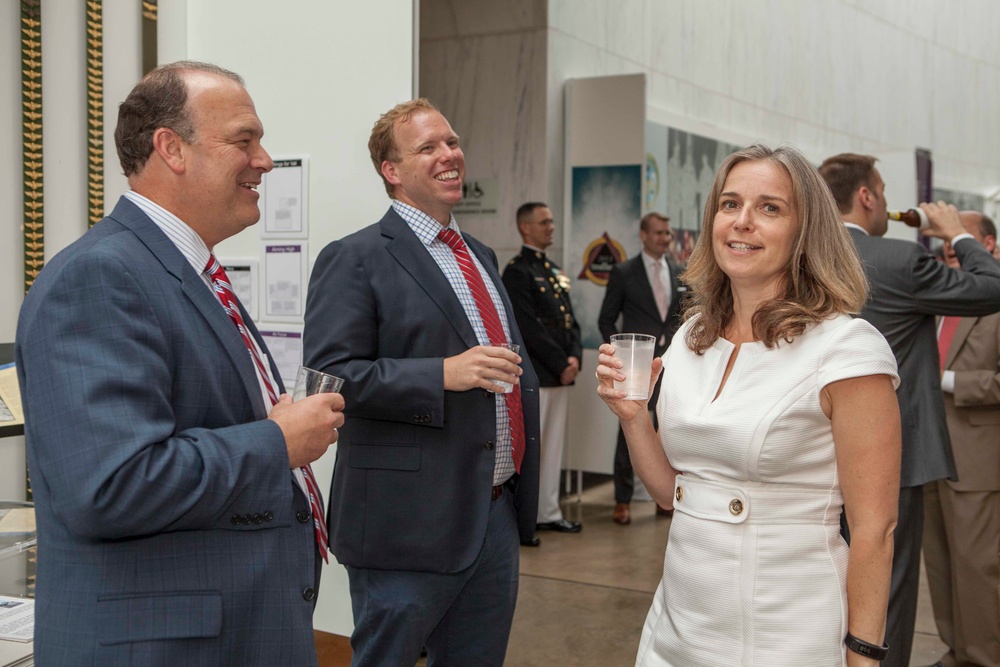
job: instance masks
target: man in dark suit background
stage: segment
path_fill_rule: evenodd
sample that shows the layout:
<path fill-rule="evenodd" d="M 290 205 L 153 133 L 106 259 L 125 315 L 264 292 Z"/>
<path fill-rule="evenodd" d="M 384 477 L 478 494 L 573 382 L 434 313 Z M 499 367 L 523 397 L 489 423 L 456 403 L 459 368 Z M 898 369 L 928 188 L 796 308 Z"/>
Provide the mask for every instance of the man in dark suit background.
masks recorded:
<path fill-rule="evenodd" d="M 381 221 L 328 245 L 317 258 L 310 284 L 305 317 L 304 348 L 306 365 L 344 377 L 350 418 L 340 434 L 330 502 L 331 549 L 348 571 L 355 625 L 351 640 L 355 665 L 414 665 L 424 645 L 431 664 L 502 666 L 517 595 L 519 542 L 532 540 L 535 527 L 538 481 L 538 383 L 528 359 L 494 345 L 507 342 L 524 346 L 498 273 L 494 253 L 469 235 L 460 233 L 451 210 L 460 201 L 465 167 L 459 139 L 444 116 L 425 99 L 399 104 L 376 121 L 369 142 L 370 156 L 393 202 Z M 512 392 L 499 394 L 496 380 L 514 384 Z"/>
<path fill-rule="evenodd" d="M 668 217 L 651 211 L 641 218 L 639 234 L 643 249 L 638 255 L 612 268 L 598 320 L 599 328 L 605 342 L 609 342 L 612 335 L 619 333 L 641 333 L 656 337 L 655 354 L 658 358 L 665 352 L 680 323 L 681 301 L 686 289 L 679 279 L 680 269 L 666 254 L 673 240 Z M 624 434 L 619 427 L 614 464 L 615 504 L 613 520 L 623 526 L 631 522 L 630 506 L 634 485 L 634 475 Z M 650 411 L 655 411 L 659 388 L 659 380 L 648 403 Z M 620 315 L 623 320 L 620 332 L 616 325 Z M 657 513 L 669 515 L 672 511 L 657 509 Z"/>
<path fill-rule="evenodd" d="M 954 205 L 921 204 L 930 224 L 919 233 L 951 242 L 962 270 L 952 269 L 935 260 L 921 245 L 907 241 L 882 238 L 888 226 L 884 183 L 870 155 L 842 154 L 826 159 L 819 169 L 829 185 L 864 264 L 871 286 L 871 298 L 861 314 L 885 336 L 896 356 L 901 383 L 897 391 L 903 427 L 901 482 L 898 519 L 894 534 L 894 557 L 885 641 L 892 647 L 883 665 L 907 667 L 912 648 L 919 577 L 920 552 L 924 522 L 923 484 L 941 479 L 956 479 L 956 469 L 945 420 L 934 315 L 981 316 L 1000 311 L 1000 267 L 990 254 L 964 229 Z"/>
<path fill-rule="evenodd" d="M 220 290 L 208 272 L 214 246 L 259 220 L 257 186 L 273 164 L 260 142 L 264 130 L 239 76 L 210 64 L 183 62 L 156 68 L 135 87 L 120 108 L 115 144 L 131 189 L 109 215 L 46 265 L 25 299 L 18 324 L 15 359 L 25 407 L 26 446 L 39 528 L 34 655 L 38 665 L 260 665 L 316 665 L 312 618 L 320 572 L 318 537 L 300 469 L 324 453 L 343 421 L 341 396 L 331 393 L 294 402 L 282 393 L 280 379 L 250 318 L 235 297 Z"/>
<path fill-rule="evenodd" d="M 570 280 L 556 263 L 544 253 L 551 244 L 555 226 L 551 210 L 542 202 L 529 202 L 520 206 L 516 214 L 517 225 L 524 244 L 520 253 L 510 260 L 503 273 L 502 279 L 514 309 L 515 317 L 525 342 L 525 350 L 539 379 L 540 422 L 542 427 L 539 482 L 539 503 L 536 529 L 570 533 L 580 532 L 581 523 L 564 519 L 559 503 L 560 478 L 565 440 L 570 387 L 578 374 L 582 357 L 581 332 L 573 313 L 570 297 Z M 538 537 L 527 545 L 538 546 Z"/>
<path fill-rule="evenodd" d="M 981 317 L 942 317 L 938 327 L 938 343 L 942 373 L 942 388 L 947 422 L 959 479 L 930 482 L 925 487 L 925 525 L 923 552 L 936 625 L 942 640 L 949 649 L 937 664 L 943 667 L 966 665 L 1000 667 L 1000 476 L 1000 313 Z M 960 215 L 964 227 L 990 252 L 996 248 L 997 230 L 992 220 L 978 211 L 963 211 Z M 960 268 L 955 250 L 946 243 L 943 257 L 951 268 Z"/>

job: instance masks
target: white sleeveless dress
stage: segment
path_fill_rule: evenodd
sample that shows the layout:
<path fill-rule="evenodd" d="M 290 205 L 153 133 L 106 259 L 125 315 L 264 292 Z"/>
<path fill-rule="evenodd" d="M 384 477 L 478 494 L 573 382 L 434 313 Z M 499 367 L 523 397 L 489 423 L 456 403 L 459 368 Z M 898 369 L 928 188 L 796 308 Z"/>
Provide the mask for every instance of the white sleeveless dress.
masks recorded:
<path fill-rule="evenodd" d="M 898 385 L 895 359 L 885 339 L 866 321 L 839 315 L 811 328 L 793 341 L 768 349 L 761 343 L 743 344 L 722 393 L 713 401 L 735 346 L 722 338 L 699 357 L 686 346 L 684 338 L 693 321 L 682 326 L 664 356 L 664 378 L 657 408 L 662 444 L 678 475 L 663 576 L 644 626 L 636 662 L 640 667 L 823 667 L 844 665 L 847 624 L 846 579 L 848 548 L 838 532 L 842 500 L 830 422 L 820 407 L 820 390 L 829 383 L 852 377 L 886 374 Z"/>

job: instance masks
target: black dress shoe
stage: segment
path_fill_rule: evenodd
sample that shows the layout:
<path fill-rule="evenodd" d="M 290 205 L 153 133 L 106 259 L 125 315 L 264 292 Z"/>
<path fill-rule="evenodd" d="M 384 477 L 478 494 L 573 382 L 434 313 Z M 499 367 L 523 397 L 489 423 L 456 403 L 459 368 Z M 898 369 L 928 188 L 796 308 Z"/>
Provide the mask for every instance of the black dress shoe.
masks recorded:
<path fill-rule="evenodd" d="M 577 533 L 581 531 L 583 525 L 579 522 L 569 521 L 565 519 L 561 519 L 557 521 L 536 524 L 536 530 L 547 530 L 566 533 Z"/>
<path fill-rule="evenodd" d="M 537 536 L 533 536 L 530 540 L 523 540 L 520 542 L 521 546 L 534 547 L 538 547 L 540 544 L 540 540 Z"/>

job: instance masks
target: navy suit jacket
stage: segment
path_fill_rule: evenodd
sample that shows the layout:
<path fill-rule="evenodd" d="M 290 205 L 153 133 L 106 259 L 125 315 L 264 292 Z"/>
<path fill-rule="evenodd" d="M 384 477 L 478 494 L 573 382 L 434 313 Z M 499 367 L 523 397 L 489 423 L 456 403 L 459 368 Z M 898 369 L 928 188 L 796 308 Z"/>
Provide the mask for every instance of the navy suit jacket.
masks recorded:
<path fill-rule="evenodd" d="M 123 197 L 111 214 L 48 263 L 25 298 L 17 328 L 16 361 L 25 410 L 27 452 L 38 525 L 35 656 L 39 665 L 316 665 L 312 620 L 313 603 L 302 596 L 318 580 L 317 555 L 311 523 L 299 523 L 295 514 L 309 506 L 290 474 L 285 441 L 277 424 L 268 420 L 253 363 L 237 330 L 209 288 L 161 230 L 132 203 Z M 262 349 L 266 350 L 246 312 L 243 316 Z"/>
<path fill-rule="evenodd" d="M 961 240 L 953 245 L 963 270 L 952 269 L 937 261 L 919 244 L 901 240 L 867 236 L 862 230 L 849 227 L 871 285 L 871 298 L 860 314 L 885 336 L 897 360 L 900 382 L 897 392 L 902 422 L 902 452 L 901 487 L 913 487 L 938 479 L 956 479 L 956 469 L 948 433 L 940 382 L 940 370 L 934 315 L 983 316 L 1000 310 L 1000 264 L 974 239 Z"/>
<path fill-rule="evenodd" d="M 306 365 L 345 378 L 346 422 L 340 433 L 328 515 L 332 551 L 342 564 L 361 568 L 452 573 L 470 567 L 483 545 L 490 507 L 497 439 L 495 395 L 484 390 L 444 391 L 442 361 L 479 344 L 472 327 L 447 278 L 405 221 L 391 207 L 381 221 L 327 246 L 317 258 L 310 283 L 305 317 L 304 356 Z M 522 540 L 532 537 L 536 520 L 539 440 L 538 381 L 526 355 L 522 355 L 521 387 L 527 445 L 514 498 Z M 509 300 L 502 286 L 494 253 L 469 235 L 462 234 L 470 250 L 478 257 L 503 299 L 512 339 L 524 348 Z"/>

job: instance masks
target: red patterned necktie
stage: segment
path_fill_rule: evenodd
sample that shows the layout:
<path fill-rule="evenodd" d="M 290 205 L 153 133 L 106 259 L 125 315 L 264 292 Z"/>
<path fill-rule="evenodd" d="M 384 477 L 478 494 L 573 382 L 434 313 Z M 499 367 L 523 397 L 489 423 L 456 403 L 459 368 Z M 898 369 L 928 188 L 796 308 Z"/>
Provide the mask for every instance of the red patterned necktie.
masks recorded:
<path fill-rule="evenodd" d="M 481 275 L 473 262 L 466 245 L 459 234 L 451 229 L 446 228 L 439 231 L 438 238 L 451 248 L 474 299 L 491 344 L 507 343 L 505 334 L 495 306 Z M 515 470 L 519 472 L 525 449 L 525 440 L 521 394 L 519 385 L 515 385 L 512 391 L 505 394 L 511 431 L 512 455 Z"/>
<path fill-rule="evenodd" d="M 938 340 L 938 346 L 940 366 L 941 371 L 945 370 L 947 355 L 956 332 L 961 318 L 956 316 L 944 316 L 942 320 Z"/>
<path fill-rule="evenodd" d="M 209 274 L 215 291 L 226 312 L 237 328 L 255 364 L 257 373 L 265 388 L 272 405 L 277 403 L 278 398 L 263 362 L 256 348 L 253 344 L 239 309 L 237 300 L 225 271 L 214 255 L 210 255 L 205 271 Z M 322 505 L 322 497 L 310 465 L 300 468 L 308 490 L 310 507 L 313 515 L 314 530 L 317 542 L 324 561 L 328 563 L 328 537 L 326 523 Z"/>

